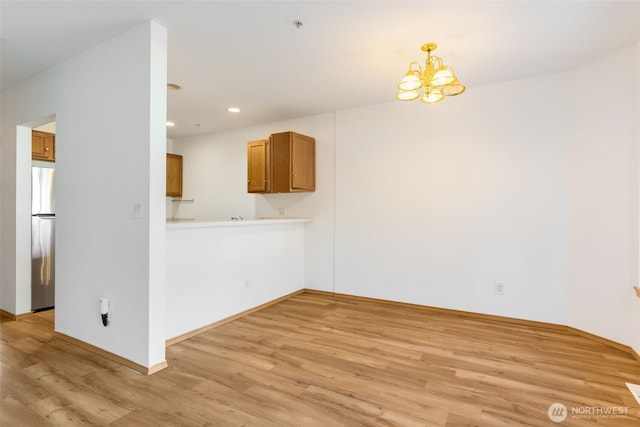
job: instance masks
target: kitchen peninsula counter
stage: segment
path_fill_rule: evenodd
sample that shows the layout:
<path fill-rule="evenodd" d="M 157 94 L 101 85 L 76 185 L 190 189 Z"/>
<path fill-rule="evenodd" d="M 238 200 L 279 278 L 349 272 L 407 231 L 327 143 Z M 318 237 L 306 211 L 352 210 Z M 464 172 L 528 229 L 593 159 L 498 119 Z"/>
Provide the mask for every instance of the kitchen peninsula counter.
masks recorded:
<path fill-rule="evenodd" d="M 192 228 L 215 227 L 243 226 L 267 225 L 301 223 L 307 223 L 312 221 L 312 218 L 298 218 L 276 217 L 270 217 L 268 218 L 249 219 L 247 220 L 242 219 L 234 220 L 199 220 L 192 218 L 175 218 L 167 219 L 167 229 L 185 229 Z"/>

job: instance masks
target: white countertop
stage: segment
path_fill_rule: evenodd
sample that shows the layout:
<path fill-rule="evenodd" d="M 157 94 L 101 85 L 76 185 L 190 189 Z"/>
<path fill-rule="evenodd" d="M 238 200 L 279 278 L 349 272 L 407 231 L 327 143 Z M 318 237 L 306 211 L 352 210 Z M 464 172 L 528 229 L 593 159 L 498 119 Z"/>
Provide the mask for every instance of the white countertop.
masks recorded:
<path fill-rule="evenodd" d="M 199 220 L 192 218 L 177 218 L 167 219 L 167 229 L 184 229 L 191 228 L 214 227 L 242 226 L 259 225 L 267 225 L 311 222 L 313 218 L 298 218 L 276 217 L 269 218 L 263 218 L 247 220 Z"/>

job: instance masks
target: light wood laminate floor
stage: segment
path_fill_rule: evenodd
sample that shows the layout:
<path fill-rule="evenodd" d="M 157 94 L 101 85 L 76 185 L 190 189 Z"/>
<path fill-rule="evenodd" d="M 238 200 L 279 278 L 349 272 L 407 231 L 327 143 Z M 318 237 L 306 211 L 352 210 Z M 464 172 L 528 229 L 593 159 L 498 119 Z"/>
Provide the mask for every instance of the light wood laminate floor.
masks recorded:
<path fill-rule="evenodd" d="M 53 311 L 17 321 L 2 320 L 0 327 L 0 426 L 77 425 L 144 426 L 351 426 L 374 425 L 423 426 L 566 426 L 607 425 L 624 427 L 640 425 L 640 409 L 624 382 L 640 383 L 640 363 L 628 354 L 589 339 L 561 331 L 433 312 L 412 306 L 404 306 L 333 296 L 304 293 L 167 348 L 168 368 L 149 377 L 53 337 Z M 549 405 L 560 402 L 568 409 L 567 418 L 559 424 L 551 423 L 548 414 Z M 617 411 L 616 419 L 603 413 Z"/>

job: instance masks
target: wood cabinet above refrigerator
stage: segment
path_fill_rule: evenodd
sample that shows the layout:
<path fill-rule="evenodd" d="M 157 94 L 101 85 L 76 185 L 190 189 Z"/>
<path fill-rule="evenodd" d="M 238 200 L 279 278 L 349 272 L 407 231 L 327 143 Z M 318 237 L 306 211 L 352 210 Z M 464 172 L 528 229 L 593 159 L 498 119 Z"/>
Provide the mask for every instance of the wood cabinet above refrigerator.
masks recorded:
<path fill-rule="evenodd" d="M 32 130 L 32 159 L 34 160 L 55 161 L 55 134 L 36 130 Z"/>

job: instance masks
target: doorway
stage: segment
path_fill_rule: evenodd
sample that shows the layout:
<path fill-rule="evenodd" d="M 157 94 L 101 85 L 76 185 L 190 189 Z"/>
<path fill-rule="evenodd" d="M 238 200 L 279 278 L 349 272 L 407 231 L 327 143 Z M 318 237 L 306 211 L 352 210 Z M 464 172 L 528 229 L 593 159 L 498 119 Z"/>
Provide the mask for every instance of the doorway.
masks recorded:
<path fill-rule="evenodd" d="M 55 120 L 32 129 L 31 160 L 31 312 L 37 312 L 54 309 L 55 304 L 55 224 L 56 220 L 55 197 L 55 171 L 56 147 Z"/>

